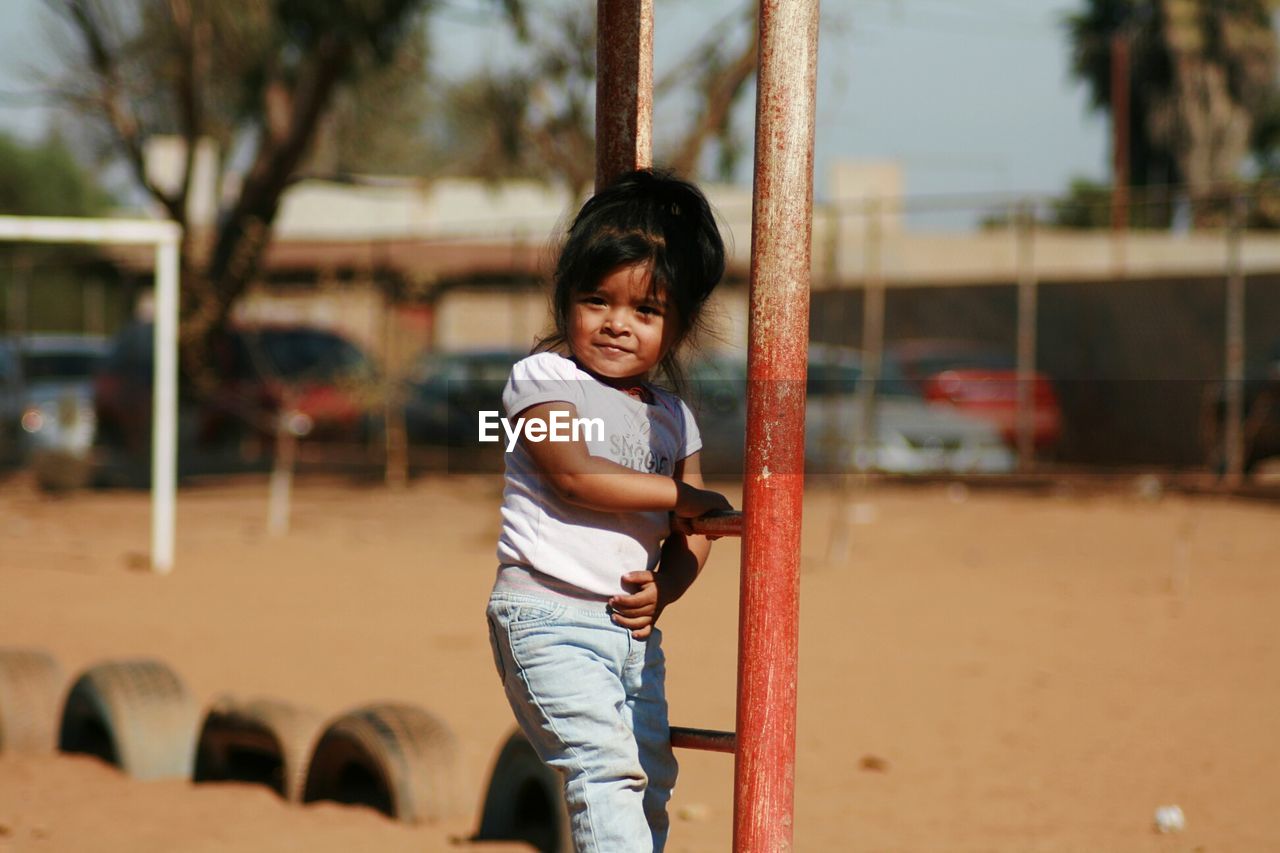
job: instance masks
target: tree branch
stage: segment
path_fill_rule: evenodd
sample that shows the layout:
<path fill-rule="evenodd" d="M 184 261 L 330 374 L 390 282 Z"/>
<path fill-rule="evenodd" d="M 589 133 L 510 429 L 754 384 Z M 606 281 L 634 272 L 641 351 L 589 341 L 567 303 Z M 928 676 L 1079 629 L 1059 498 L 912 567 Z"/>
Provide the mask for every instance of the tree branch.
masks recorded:
<path fill-rule="evenodd" d="M 109 44 L 101 22 L 85 0 L 65 0 L 62 12 L 83 40 L 91 68 L 98 80 L 97 98 L 117 144 L 140 185 L 158 202 L 163 206 L 174 221 L 185 224 L 185 206 L 176 198 L 166 193 L 147 178 L 139 124 L 124 96 L 124 85 L 119 73 L 116 53 Z"/>
<path fill-rule="evenodd" d="M 671 166 L 678 174 L 689 175 L 695 174 L 699 157 L 708 139 L 722 131 L 729 119 L 729 113 L 755 72 L 758 60 L 758 38 L 754 28 L 751 37 L 742 50 L 726 66 L 707 76 L 702 85 L 703 107 L 699 113 L 700 118 L 688 132 L 671 161 Z"/>
<path fill-rule="evenodd" d="M 170 0 L 169 7 L 175 31 L 178 74 L 175 81 L 174 92 L 185 149 L 182 176 L 175 202 L 185 213 L 188 204 L 202 122 L 201 92 L 202 88 L 203 45 L 197 33 L 198 25 L 188 0 Z"/>
<path fill-rule="evenodd" d="M 255 160 L 247 175 L 238 200 L 221 228 L 208 270 L 215 297 L 220 305 L 219 316 L 210 319 L 215 323 L 221 323 L 230 307 L 231 299 L 254 273 L 267 243 L 280 196 L 300 163 L 314 134 L 318 121 L 331 100 L 337 83 L 353 55 L 350 42 L 334 34 L 327 34 L 320 39 L 292 91 L 281 91 L 274 96 L 280 99 L 273 108 L 278 110 L 287 102 L 289 109 L 287 122 L 278 122 L 281 116 L 264 115 L 264 125 L 274 121 L 279 123 L 273 128 L 263 127 L 264 136 L 270 135 L 271 141 L 263 140 Z M 268 102 L 263 108 L 268 114 L 273 107 Z"/>

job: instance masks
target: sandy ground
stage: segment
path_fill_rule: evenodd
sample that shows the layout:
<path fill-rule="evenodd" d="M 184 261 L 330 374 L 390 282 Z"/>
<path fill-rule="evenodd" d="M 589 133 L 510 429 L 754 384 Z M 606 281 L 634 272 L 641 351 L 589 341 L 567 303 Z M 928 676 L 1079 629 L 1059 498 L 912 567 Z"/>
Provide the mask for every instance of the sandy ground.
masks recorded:
<path fill-rule="evenodd" d="M 795 848 L 801 851 L 1280 851 L 1275 807 L 1280 790 L 1280 506 L 1207 499 L 977 493 L 939 487 L 810 492 L 805 514 Z M 135 781 L 91 757 L 0 757 L 0 850 L 291 851 L 524 849 L 511 845 L 461 846 L 476 825 L 487 769 L 511 719 L 491 664 L 482 610 L 493 567 L 498 482 L 490 478 L 424 478 L 400 492 L 329 479 L 300 480 L 291 532 L 276 539 L 265 535 L 265 482 L 255 479 L 187 487 L 180 494 L 177 569 L 166 578 L 145 571 L 149 516 L 146 494 L 102 491 L 49 500 L 17 476 L 0 483 L 0 646 L 40 646 L 56 655 L 69 676 L 102 659 L 146 655 L 167 660 L 203 704 L 223 692 L 283 698 L 332 714 L 378 699 L 414 702 L 446 720 L 461 742 L 463 815 L 440 824 L 407 829 L 367 809 L 331 804 L 288 806 L 262 786 Z M 674 723 L 731 729 L 733 725 L 739 543 L 719 542 L 701 581 L 664 619 Z M 726 755 L 682 752 L 671 851 L 722 851 L 730 847 L 732 759 Z M 1157 835 L 1152 814 L 1162 804 L 1180 804 L 1188 821 L 1184 833 Z"/>

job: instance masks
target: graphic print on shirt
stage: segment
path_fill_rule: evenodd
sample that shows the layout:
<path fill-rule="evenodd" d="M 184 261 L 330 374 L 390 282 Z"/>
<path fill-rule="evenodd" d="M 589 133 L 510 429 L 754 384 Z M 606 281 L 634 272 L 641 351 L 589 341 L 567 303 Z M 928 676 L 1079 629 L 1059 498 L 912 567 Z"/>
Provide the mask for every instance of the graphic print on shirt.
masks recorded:
<path fill-rule="evenodd" d="M 651 427 L 647 413 L 627 414 L 621 420 L 621 430 L 611 433 L 609 437 L 611 455 L 620 464 L 642 473 L 655 473 L 670 476 L 673 472 L 672 458 L 668 452 L 656 452 L 651 443 Z"/>

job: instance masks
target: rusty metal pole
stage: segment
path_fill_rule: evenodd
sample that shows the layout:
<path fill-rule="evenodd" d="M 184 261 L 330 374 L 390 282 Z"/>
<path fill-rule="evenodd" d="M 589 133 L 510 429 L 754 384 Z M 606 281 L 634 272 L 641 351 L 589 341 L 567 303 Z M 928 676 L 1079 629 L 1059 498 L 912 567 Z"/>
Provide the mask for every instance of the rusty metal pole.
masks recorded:
<path fill-rule="evenodd" d="M 738 665 L 737 746 L 735 757 L 734 850 L 773 853 L 792 849 L 798 638 L 799 562 L 803 483 L 804 421 L 811 250 L 818 0 L 761 0 L 759 7 L 759 63 L 756 119 L 748 362 L 747 432 Z"/>
<path fill-rule="evenodd" d="M 648 166 L 652 163 L 653 11 L 652 0 L 597 0 L 596 168 L 596 188 L 600 189 L 616 176 L 634 169 Z"/>

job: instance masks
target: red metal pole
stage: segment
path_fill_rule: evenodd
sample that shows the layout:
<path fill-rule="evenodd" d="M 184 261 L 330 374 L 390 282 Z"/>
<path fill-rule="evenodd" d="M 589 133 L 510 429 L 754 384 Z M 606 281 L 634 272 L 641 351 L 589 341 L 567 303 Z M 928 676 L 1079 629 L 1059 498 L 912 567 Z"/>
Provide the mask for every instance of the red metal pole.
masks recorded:
<path fill-rule="evenodd" d="M 650 165 L 652 161 L 653 13 L 652 0 L 597 0 L 596 174 L 596 188 L 602 187 L 619 174 Z"/>
<path fill-rule="evenodd" d="M 761 0 L 759 13 L 760 55 L 757 103 L 749 332 L 746 467 L 744 482 L 744 538 L 741 582 L 735 774 L 734 850 L 763 853 L 792 849 L 798 638 L 799 561 L 803 477 L 804 420 L 813 189 L 812 185 L 818 19 L 818 0 Z"/>

